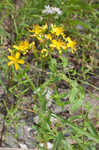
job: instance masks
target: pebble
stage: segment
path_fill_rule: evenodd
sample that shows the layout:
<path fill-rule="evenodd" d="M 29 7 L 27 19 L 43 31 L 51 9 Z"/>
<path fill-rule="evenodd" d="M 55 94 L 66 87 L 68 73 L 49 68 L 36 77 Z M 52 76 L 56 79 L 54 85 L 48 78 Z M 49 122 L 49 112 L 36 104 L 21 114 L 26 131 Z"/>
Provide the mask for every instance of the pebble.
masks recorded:
<path fill-rule="evenodd" d="M 25 141 L 25 145 L 26 144 L 28 148 L 34 149 L 37 142 L 36 139 L 34 139 L 30 137 L 31 138 L 27 138 Z"/>
<path fill-rule="evenodd" d="M 39 116 L 35 116 L 33 121 L 35 122 L 33 123 L 39 124 Z"/>
<path fill-rule="evenodd" d="M 54 112 L 57 114 L 62 112 L 63 110 L 62 111 L 62 107 L 58 106 L 55 106 Z"/>
<path fill-rule="evenodd" d="M 23 144 L 24 143 L 19 143 L 20 148 L 23 150 L 28 150 L 28 149 L 27 145 Z"/>
<path fill-rule="evenodd" d="M 18 147 L 18 143 L 15 137 L 11 135 L 7 135 L 9 136 L 6 136 L 5 143 L 5 145 L 7 145 L 12 148 L 14 148 Z"/>
<path fill-rule="evenodd" d="M 53 144 L 49 142 L 48 141 L 47 146 L 48 150 L 52 150 L 53 146 Z"/>
<path fill-rule="evenodd" d="M 16 131 L 18 140 L 24 140 L 24 128 L 22 127 L 18 127 Z"/>

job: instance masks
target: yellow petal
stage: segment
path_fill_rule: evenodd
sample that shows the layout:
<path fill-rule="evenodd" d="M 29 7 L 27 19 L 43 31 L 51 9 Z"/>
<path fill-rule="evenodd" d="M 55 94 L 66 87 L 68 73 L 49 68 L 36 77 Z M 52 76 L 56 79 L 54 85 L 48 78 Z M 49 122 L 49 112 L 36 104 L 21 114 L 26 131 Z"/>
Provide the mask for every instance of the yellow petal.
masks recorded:
<path fill-rule="evenodd" d="M 13 48 L 18 49 L 18 46 L 14 45 L 13 44 Z"/>
<path fill-rule="evenodd" d="M 28 46 L 29 44 L 28 40 L 26 40 L 23 42 L 25 43 L 23 44 Z"/>
<path fill-rule="evenodd" d="M 15 59 L 19 59 L 20 55 L 20 54 L 21 53 L 17 52 L 15 57 L 17 58 Z"/>
<path fill-rule="evenodd" d="M 41 29 L 45 31 L 48 27 L 48 25 L 46 24 L 42 26 Z"/>
<path fill-rule="evenodd" d="M 8 50 L 11 54 L 12 56 L 13 54 L 13 49 L 12 51 L 9 47 Z"/>
<path fill-rule="evenodd" d="M 8 66 L 12 65 L 12 64 L 15 62 L 12 61 L 8 62 Z"/>
<path fill-rule="evenodd" d="M 18 70 L 19 69 L 19 65 L 17 63 L 13 64 L 15 65 L 15 69 Z"/>
<path fill-rule="evenodd" d="M 57 47 L 53 44 L 50 44 L 51 49 L 52 48 Z"/>
<path fill-rule="evenodd" d="M 22 64 L 24 64 L 24 60 L 20 59 L 20 61 L 19 59 L 17 63 Z"/>
<path fill-rule="evenodd" d="M 61 50 L 58 51 L 60 55 L 62 52 Z"/>
<path fill-rule="evenodd" d="M 15 58 L 12 56 L 8 56 L 9 61 L 10 60 L 13 60 L 13 62 Z"/>
<path fill-rule="evenodd" d="M 28 29 L 29 32 L 34 32 L 33 28 L 32 30 Z"/>

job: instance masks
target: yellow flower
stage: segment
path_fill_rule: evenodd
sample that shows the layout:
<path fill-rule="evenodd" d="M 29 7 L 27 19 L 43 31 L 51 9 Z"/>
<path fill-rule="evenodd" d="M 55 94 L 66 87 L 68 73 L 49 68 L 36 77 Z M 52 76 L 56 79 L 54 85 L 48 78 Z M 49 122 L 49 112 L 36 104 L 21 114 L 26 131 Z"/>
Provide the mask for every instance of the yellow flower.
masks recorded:
<path fill-rule="evenodd" d="M 66 34 L 63 33 L 61 34 L 64 40 L 66 39 Z"/>
<path fill-rule="evenodd" d="M 58 35 L 56 36 L 63 35 L 64 30 L 63 27 L 55 27 L 57 26 L 52 24 L 51 27 L 51 33 Z"/>
<path fill-rule="evenodd" d="M 14 48 L 21 52 L 25 55 L 27 53 L 30 46 L 28 41 L 26 40 L 21 42 L 20 42 L 18 46 L 17 45 L 13 45 L 13 49 Z"/>
<path fill-rule="evenodd" d="M 46 49 L 42 49 L 41 52 L 41 57 L 47 57 L 48 55 L 48 50 Z"/>
<path fill-rule="evenodd" d="M 34 25 L 32 30 L 29 30 L 29 32 L 32 32 L 36 35 L 40 34 L 41 32 L 45 32 L 47 30 L 48 26 L 47 24 L 46 24 L 42 26 L 36 25 Z"/>
<path fill-rule="evenodd" d="M 18 58 L 20 58 L 20 53 L 18 51 L 15 55 L 14 57 L 14 55 L 8 56 L 8 58 L 10 61 L 9 63 L 8 61 L 8 66 L 12 65 L 13 63 L 14 65 L 16 70 L 20 69 L 19 68 L 19 65 L 17 64 L 24 64 L 24 60 Z"/>
<path fill-rule="evenodd" d="M 46 24 L 41 27 L 41 31 L 44 32 L 48 29 L 48 25 Z"/>
<path fill-rule="evenodd" d="M 33 32 L 36 36 L 37 35 L 41 33 L 41 27 L 38 25 L 34 25 L 32 30 L 29 30 L 29 32 Z"/>
<path fill-rule="evenodd" d="M 8 50 L 11 54 L 12 56 L 13 54 L 13 49 L 12 51 L 9 47 Z"/>
<path fill-rule="evenodd" d="M 45 37 L 46 38 L 50 40 L 52 40 L 52 38 L 51 34 L 46 34 Z"/>
<path fill-rule="evenodd" d="M 36 46 L 34 40 L 30 45 L 31 50 L 32 49 L 36 49 Z"/>
<path fill-rule="evenodd" d="M 52 43 L 50 45 L 51 48 L 57 48 L 59 50 L 62 48 L 63 49 L 67 48 L 65 43 L 63 41 L 57 40 L 52 40 Z"/>
<path fill-rule="evenodd" d="M 69 48 L 71 48 L 73 54 L 76 50 L 76 42 L 71 40 L 71 38 L 69 37 L 67 38 L 66 39 L 67 43 L 68 41 L 67 46 Z"/>
<path fill-rule="evenodd" d="M 38 40 L 43 41 L 44 36 L 43 32 L 45 32 L 47 30 L 48 26 L 47 24 L 46 24 L 42 26 L 36 25 L 34 25 L 33 29 L 28 31 L 33 32 L 33 34 L 29 36 L 34 37 L 36 37 Z"/>

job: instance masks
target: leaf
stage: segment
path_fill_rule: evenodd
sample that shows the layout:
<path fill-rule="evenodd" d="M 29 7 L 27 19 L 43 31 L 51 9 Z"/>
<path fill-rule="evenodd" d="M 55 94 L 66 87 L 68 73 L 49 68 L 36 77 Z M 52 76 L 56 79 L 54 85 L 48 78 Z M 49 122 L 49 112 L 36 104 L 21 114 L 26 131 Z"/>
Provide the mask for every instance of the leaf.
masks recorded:
<path fill-rule="evenodd" d="M 57 115 L 56 116 L 52 115 L 54 117 L 58 119 L 70 127 L 75 131 L 76 131 L 76 133 L 81 135 L 84 136 L 88 137 L 89 138 L 94 141 L 94 142 L 99 143 L 99 134 L 95 136 L 90 133 L 86 131 L 82 128 L 81 128 L 78 126 L 73 125 L 71 122 L 66 119 L 64 119 L 60 117 Z"/>
<path fill-rule="evenodd" d="M 51 61 L 49 65 L 50 70 L 54 73 L 56 73 L 57 69 L 56 68 L 57 64 L 56 59 L 51 59 Z"/>
<path fill-rule="evenodd" d="M 55 147 L 54 145 L 54 150 L 59 150 L 61 141 L 63 138 L 63 134 L 60 132 L 56 138 Z"/>
<path fill-rule="evenodd" d="M 97 52 L 98 53 L 99 53 L 99 49 L 95 51 Z"/>
<path fill-rule="evenodd" d="M 80 128 L 76 126 L 73 125 L 73 124 L 68 121 L 64 119 L 64 122 L 74 130 L 79 134 L 86 136 L 91 139 L 97 143 L 99 143 L 99 135 L 95 136 L 92 134 L 86 131 L 82 128 Z"/>
<path fill-rule="evenodd" d="M 3 29 L 0 29 L 0 36 L 4 36 L 2 37 L 9 36 L 7 37 L 11 38 L 10 34 Z"/>
<path fill-rule="evenodd" d="M 72 105 L 72 110 L 73 112 L 77 110 L 79 107 L 80 109 L 80 105 L 81 106 L 85 95 L 84 90 L 80 85 L 79 87 L 76 81 L 71 81 L 70 85 L 71 83 L 71 88 L 69 92 L 69 100 Z"/>
<path fill-rule="evenodd" d="M 67 139 L 67 140 L 64 140 L 63 143 L 65 148 L 66 148 L 66 150 L 68 149 L 68 150 L 73 150 L 71 144 L 68 141 L 70 141 L 70 140 Z M 71 140 L 71 141 L 73 141 Z"/>
<path fill-rule="evenodd" d="M 65 68 L 68 64 L 68 59 L 65 57 L 60 57 L 62 61 L 63 67 Z"/>
<path fill-rule="evenodd" d="M 93 136 L 97 136 L 98 135 L 96 129 L 90 121 L 90 119 L 89 121 L 87 116 L 86 120 L 86 124 L 88 128 L 88 132 L 89 130 L 90 132 Z"/>
<path fill-rule="evenodd" d="M 71 25 L 76 27 L 78 24 L 85 28 L 85 29 L 89 29 L 90 28 L 89 25 L 80 20 L 77 19 L 73 20 L 71 19 L 69 22 Z"/>

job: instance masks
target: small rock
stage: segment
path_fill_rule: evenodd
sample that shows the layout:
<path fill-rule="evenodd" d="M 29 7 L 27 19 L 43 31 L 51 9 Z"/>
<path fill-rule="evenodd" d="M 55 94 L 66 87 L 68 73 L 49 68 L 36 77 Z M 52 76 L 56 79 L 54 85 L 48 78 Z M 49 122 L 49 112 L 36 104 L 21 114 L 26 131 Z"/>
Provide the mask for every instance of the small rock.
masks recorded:
<path fill-rule="evenodd" d="M 46 107 L 48 108 L 51 107 L 52 103 L 52 100 L 49 100 L 47 103 Z"/>
<path fill-rule="evenodd" d="M 58 120 L 52 116 L 50 119 L 51 123 L 51 127 L 54 128 L 55 124 Z"/>
<path fill-rule="evenodd" d="M 20 140 L 24 140 L 24 127 L 18 127 L 16 131 L 17 133 L 18 139 Z"/>
<path fill-rule="evenodd" d="M 57 122 L 57 119 L 52 116 L 50 119 L 50 120 L 52 123 Z"/>
<path fill-rule="evenodd" d="M 10 135 L 8 136 L 7 136 L 5 140 L 7 140 L 4 142 L 8 145 L 10 145 L 8 146 L 14 148 L 18 147 L 18 145 L 17 140 L 13 137 L 15 136 Z"/>
<path fill-rule="evenodd" d="M 40 146 L 43 147 L 45 145 L 42 143 L 40 143 Z"/>
<path fill-rule="evenodd" d="M 57 114 L 62 112 L 62 107 L 58 106 L 56 106 L 54 110 L 55 113 Z"/>
<path fill-rule="evenodd" d="M 36 138 L 35 139 L 31 138 L 27 138 L 27 141 L 26 139 L 25 143 L 28 147 L 30 149 L 34 149 L 37 143 Z"/>
<path fill-rule="evenodd" d="M 46 94 L 46 98 L 47 100 L 51 100 L 51 95 L 52 97 L 53 90 L 49 88 L 48 89 L 46 88 L 44 92 L 48 92 Z"/>
<path fill-rule="evenodd" d="M 39 122 L 39 116 L 35 116 L 37 117 L 34 117 L 33 122 L 34 120 L 34 123 L 38 124 Z"/>
<path fill-rule="evenodd" d="M 53 101 L 51 97 L 53 92 L 53 90 L 49 88 L 44 90 L 47 91 L 46 96 L 45 95 L 47 102 L 47 106 L 46 104 L 47 108 L 50 107 L 51 107 Z"/>
<path fill-rule="evenodd" d="M 52 150 L 53 146 L 53 144 L 49 142 L 48 141 L 47 146 L 48 150 Z"/>
<path fill-rule="evenodd" d="M 25 138 L 30 138 L 31 136 L 30 137 L 30 132 L 32 129 L 32 128 L 28 126 L 24 126 L 24 138 L 27 139 Z"/>
<path fill-rule="evenodd" d="M 27 117 L 28 116 L 26 120 L 28 123 L 29 125 L 29 123 L 33 123 L 34 118 L 33 113 L 29 112 L 28 113 L 26 112 Z"/>
<path fill-rule="evenodd" d="M 21 143 L 19 143 L 20 148 L 23 150 L 28 150 L 28 148 L 25 144 Z"/>

